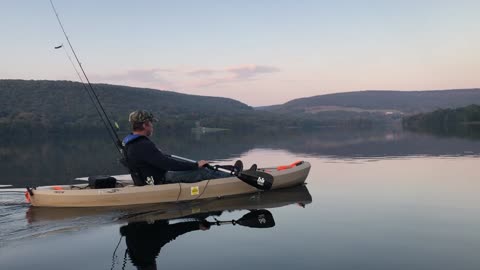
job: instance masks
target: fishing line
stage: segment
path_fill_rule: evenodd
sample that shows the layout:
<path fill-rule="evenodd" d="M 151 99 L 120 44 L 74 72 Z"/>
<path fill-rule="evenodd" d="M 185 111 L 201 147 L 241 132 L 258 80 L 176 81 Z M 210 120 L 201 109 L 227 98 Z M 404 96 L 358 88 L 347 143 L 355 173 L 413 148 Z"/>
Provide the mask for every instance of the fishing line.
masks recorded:
<path fill-rule="evenodd" d="M 67 50 L 63 44 L 61 46 L 63 49 L 66 55 L 75 71 L 78 76 L 79 79 L 88 93 L 89 93 L 88 89 L 86 87 L 82 77 L 81 76 L 72 59 L 70 55 Z M 92 101 L 93 103 L 93 100 Z"/>
<path fill-rule="evenodd" d="M 70 41 L 62 23 L 55 7 L 52 0 L 50 0 L 51 5 L 63 33 L 75 58 L 84 76 L 89 87 L 91 93 L 98 104 L 98 109 L 96 103 L 92 100 L 96 109 L 100 116 L 116 147 L 118 151 L 122 154 L 121 142 L 116 131 L 115 130 L 111 122 L 94 89 L 76 53 Z M 101 111 L 103 113 L 100 113 L 100 109 Z M 85 85 L 83 82 L 82 80 L 83 85 Z"/>
<path fill-rule="evenodd" d="M 208 179 L 208 180 L 205 186 L 202 191 L 194 200 L 196 200 L 200 198 L 204 193 L 206 190 L 211 179 Z"/>
<path fill-rule="evenodd" d="M 123 236 L 121 236 L 115 249 L 112 256 L 112 265 L 111 270 L 113 270 L 115 267 L 116 252 L 120 244 L 122 239 L 123 239 Z"/>
<path fill-rule="evenodd" d="M 126 266 L 127 262 L 127 259 L 128 247 L 125 251 L 123 261 L 122 270 L 124 270 Z"/>
<path fill-rule="evenodd" d="M 87 88 L 83 78 L 82 78 L 80 73 L 79 72 L 70 55 L 67 50 L 63 44 L 58 47 L 55 47 L 55 49 L 57 49 L 61 47 L 63 48 L 65 53 L 76 73 L 84 89 L 87 93 L 89 97 L 92 102 L 94 107 L 99 115 L 101 119 L 104 123 L 104 125 L 106 125 L 105 121 L 94 100 L 94 98 L 91 92 Z M 114 139 L 109 132 L 110 137 L 114 140 Z"/>
<path fill-rule="evenodd" d="M 179 191 L 176 201 L 177 202 L 178 202 L 182 191 L 181 183 L 179 182 L 178 181 Z"/>

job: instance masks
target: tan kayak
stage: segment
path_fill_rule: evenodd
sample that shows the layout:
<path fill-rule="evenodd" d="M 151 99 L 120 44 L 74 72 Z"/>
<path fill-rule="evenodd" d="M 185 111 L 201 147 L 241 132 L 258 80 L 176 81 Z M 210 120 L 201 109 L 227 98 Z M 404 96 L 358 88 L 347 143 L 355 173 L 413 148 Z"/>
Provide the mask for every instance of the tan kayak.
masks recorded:
<path fill-rule="evenodd" d="M 140 205 L 105 207 L 67 208 L 30 207 L 26 214 L 27 219 L 29 223 L 52 221 L 64 221 L 74 219 L 78 220 L 96 216 L 105 216 L 115 222 L 121 223 L 158 220 L 180 219 L 207 213 L 217 213 L 223 211 L 229 212 L 247 209 L 266 209 L 277 208 L 292 204 L 297 204 L 304 207 L 312 202 L 312 198 L 305 184 L 290 188 L 278 189 L 265 192 L 258 192 L 251 194 L 247 194 L 218 198 L 206 199 L 192 203 L 164 203 Z"/>
<path fill-rule="evenodd" d="M 124 176 L 113 176 L 121 180 L 116 188 L 96 189 L 91 189 L 88 184 L 72 185 L 48 186 L 38 187 L 26 193 L 27 198 L 33 206 L 50 207 L 86 207 L 115 206 L 187 201 L 236 195 L 258 192 L 259 190 L 234 177 L 210 180 L 206 180 L 195 183 L 180 183 L 150 186 L 135 186 L 131 185 L 131 178 Z M 307 162 L 298 162 L 293 166 L 282 166 L 274 168 L 265 168 L 257 170 L 266 172 L 272 175 L 274 179 L 272 189 L 276 189 L 296 186 L 304 183 L 308 175 L 311 165 Z"/>

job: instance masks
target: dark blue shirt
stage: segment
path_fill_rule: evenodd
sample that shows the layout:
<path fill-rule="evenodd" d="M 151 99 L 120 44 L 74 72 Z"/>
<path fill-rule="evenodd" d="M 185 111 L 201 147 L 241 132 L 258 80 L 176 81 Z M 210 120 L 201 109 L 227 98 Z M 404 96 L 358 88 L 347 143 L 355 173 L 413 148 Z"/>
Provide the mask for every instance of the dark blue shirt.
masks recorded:
<path fill-rule="evenodd" d="M 126 151 L 127 161 L 130 168 L 138 173 L 141 179 L 140 183 L 135 182 L 135 185 L 158 184 L 162 184 L 165 179 L 165 173 L 168 171 L 185 171 L 198 169 L 198 164 L 194 163 L 177 160 L 163 153 L 156 147 L 154 143 L 145 136 L 133 134 L 130 134 L 122 141 Z"/>

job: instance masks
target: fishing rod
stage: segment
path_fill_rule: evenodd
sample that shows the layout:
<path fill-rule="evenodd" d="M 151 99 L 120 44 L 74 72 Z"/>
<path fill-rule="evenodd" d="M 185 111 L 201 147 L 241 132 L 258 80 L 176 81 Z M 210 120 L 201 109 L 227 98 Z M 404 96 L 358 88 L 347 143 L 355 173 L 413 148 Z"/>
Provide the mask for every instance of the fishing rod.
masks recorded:
<path fill-rule="evenodd" d="M 53 3 L 53 0 L 50 0 L 51 6 L 56 16 L 57 20 L 70 48 L 79 67 L 87 83 L 84 83 L 73 62 L 71 61 L 83 85 L 95 107 L 107 130 L 122 158 L 127 157 L 118 135 L 110 120 L 91 83 L 70 41 L 56 9 Z M 254 171 L 237 172 L 235 176 L 246 183 L 257 188 L 258 189 L 267 190 L 271 189 L 274 180 L 273 176 L 265 172 L 252 170 Z M 129 166 L 124 164 L 130 171 L 134 171 Z M 194 162 L 194 161 L 179 157 L 175 157 L 178 158 Z M 67 52 L 67 56 L 71 59 Z M 61 46 L 55 47 L 60 48 Z M 85 86 L 88 85 L 88 88 Z"/>
<path fill-rule="evenodd" d="M 123 155 L 121 141 L 106 112 L 98 97 L 76 53 L 72 45 L 61 21 L 57 11 L 53 3 L 53 0 L 50 0 L 51 6 L 56 16 L 58 22 L 65 37 L 80 69 L 87 83 L 88 88 L 82 79 L 80 75 L 76 69 L 73 61 L 71 61 L 80 78 L 82 84 L 89 95 L 90 98 L 102 121 L 105 126 L 119 153 Z M 66 55 L 70 58 L 68 54 Z"/>
<path fill-rule="evenodd" d="M 80 74 L 65 46 L 64 47 L 62 43 L 61 45 L 54 47 L 54 49 L 58 49 L 63 48 L 65 54 L 69 60 L 77 75 L 84 89 L 88 95 L 94 106 L 104 125 L 109 133 L 110 137 L 115 143 L 116 146 L 118 143 L 112 135 L 109 129 L 105 120 L 96 104 L 95 100 L 93 95 L 86 86 L 86 84 Z"/>
<path fill-rule="evenodd" d="M 82 85 L 86 88 L 85 84 L 82 77 L 81 76 L 72 59 L 66 48 L 62 43 L 61 45 L 54 47 L 54 49 L 58 49 L 63 48 L 65 54 L 69 60 L 69 61 L 74 69 L 79 79 L 82 83 Z M 86 89 L 89 94 L 88 89 Z"/>
<path fill-rule="evenodd" d="M 94 105 L 95 108 L 99 114 L 102 120 L 103 120 L 103 118 L 101 114 L 94 101 L 94 98 L 92 94 L 88 89 L 84 81 L 79 72 L 65 46 L 64 47 L 62 43 L 61 45 L 54 47 L 54 49 L 58 49 L 63 48 L 65 54 L 69 60 L 69 61 L 74 69 L 84 89 L 87 93 L 90 98 L 90 99 Z"/>

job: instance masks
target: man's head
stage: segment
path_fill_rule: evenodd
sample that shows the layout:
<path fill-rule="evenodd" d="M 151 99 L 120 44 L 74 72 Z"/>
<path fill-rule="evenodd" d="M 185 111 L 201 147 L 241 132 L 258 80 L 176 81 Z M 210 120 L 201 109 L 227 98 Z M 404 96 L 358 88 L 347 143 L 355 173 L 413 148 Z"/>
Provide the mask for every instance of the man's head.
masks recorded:
<path fill-rule="evenodd" d="M 153 125 L 152 123 L 157 121 L 157 120 L 153 115 L 153 114 L 147 111 L 142 110 L 138 110 L 138 111 L 131 112 L 129 116 L 129 120 L 133 132 L 147 136 L 151 136 L 153 133 Z"/>

